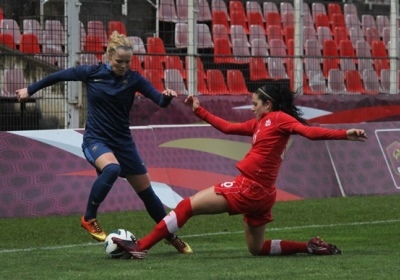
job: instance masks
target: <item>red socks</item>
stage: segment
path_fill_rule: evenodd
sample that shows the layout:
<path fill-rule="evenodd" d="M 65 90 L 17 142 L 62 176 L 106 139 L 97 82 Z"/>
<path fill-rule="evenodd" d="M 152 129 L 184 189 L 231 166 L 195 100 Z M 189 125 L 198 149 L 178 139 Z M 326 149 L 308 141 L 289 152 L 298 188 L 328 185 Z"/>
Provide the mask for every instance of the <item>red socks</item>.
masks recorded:
<path fill-rule="evenodd" d="M 263 247 L 259 255 L 289 255 L 299 253 L 308 253 L 307 244 L 306 242 L 297 242 L 285 240 L 266 240 L 263 245 Z"/>
<path fill-rule="evenodd" d="M 155 227 L 152 232 L 144 237 L 138 241 L 138 246 L 140 250 L 147 250 L 149 249 L 161 240 L 167 237 L 172 233 L 174 233 L 183 227 L 183 226 L 192 215 L 192 210 L 190 198 L 186 198 L 180 202 L 177 207 L 161 220 Z"/>

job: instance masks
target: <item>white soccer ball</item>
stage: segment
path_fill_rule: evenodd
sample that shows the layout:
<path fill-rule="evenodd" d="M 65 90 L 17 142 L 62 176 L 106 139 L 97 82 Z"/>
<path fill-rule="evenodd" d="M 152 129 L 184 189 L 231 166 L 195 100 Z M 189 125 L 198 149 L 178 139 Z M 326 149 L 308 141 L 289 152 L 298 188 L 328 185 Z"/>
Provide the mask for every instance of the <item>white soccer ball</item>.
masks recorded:
<path fill-rule="evenodd" d="M 136 241 L 136 237 L 129 231 L 124 229 L 113 230 L 105 239 L 104 248 L 106 253 L 110 258 L 117 259 L 126 259 L 130 258 L 130 254 L 121 249 L 113 242 L 112 238 L 115 237 L 125 240 L 134 241 Z"/>

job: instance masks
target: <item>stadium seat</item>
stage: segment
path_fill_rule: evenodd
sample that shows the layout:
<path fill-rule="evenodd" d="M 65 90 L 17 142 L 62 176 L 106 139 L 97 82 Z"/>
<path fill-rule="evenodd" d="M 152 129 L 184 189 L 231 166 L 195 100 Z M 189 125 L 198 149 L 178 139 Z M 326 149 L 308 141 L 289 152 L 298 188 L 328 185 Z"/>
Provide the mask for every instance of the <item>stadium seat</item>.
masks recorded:
<path fill-rule="evenodd" d="M 250 14 L 250 13 L 257 13 L 261 15 L 262 22 L 265 22 L 265 20 L 262 9 L 259 3 L 260 2 L 254 1 L 246 1 L 246 15 L 249 21 L 251 17 Z M 255 14 L 251 14 L 253 15 Z"/>
<path fill-rule="evenodd" d="M 287 11 L 285 12 L 281 12 L 282 26 L 284 30 L 286 26 L 287 28 L 288 26 L 293 27 L 295 22 L 294 19 L 294 13 L 292 12 Z"/>
<path fill-rule="evenodd" d="M 234 63 L 239 64 L 248 64 L 251 53 L 250 55 L 249 45 L 248 47 L 247 37 L 245 42 L 242 38 L 237 38 L 239 39 L 233 39 L 232 46 L 232 53 L 234 57 Z"/>
<path fill-rule="evenodd" d="M 390 69 L 383 69 L 381 72 L 381 84 L 382 92 L 386 93 L 390 93 L 390 73 L 391 73 Z M 397 71 L 398 75 L 398 81 L 400 81 L 400 70 Z M 398 82 L 398 92 L 400 92 L 400 82 Z"/>
<path fill-rule="evenodd" d="M 364 90 L 360 74 L 357 70 L 347 70 L 349 71 L 344 71 L 345 75 L 345 83 L 347 92 L 351 94 L 360 94 L 364 92 Z"/>
<path fill-rule="evenodd" d="M 317 29 L 317 37 L 321 45 L 322 46 L 323 46 L 325 41 L 327 40 L 331 40 L 333 39 L 332 34 L 330 28 L 325 26 L 322 26 Z"/>
<path fill-rule="evenodd" d="M 325 27 L 330 28 L 330 24 L 328 16 L 325 14 L 320 13 L 316 15 L 315 20 L 315 26 L 318 31 L 319 26 L 320 27 Z"/>
<path fill-rule="evenodd" d="M 104 48 L 99 37 L 91 35 L 87 35 L 86 38 L 86 44 L 84 48 L 84 50 L 85 52 L 94 53 L 99 61 L 102 61 L 102 56 L 104 53 Z"/>
<path fill-rule="evenodd" d="M 331 29 L 332 31 L 336 29 L 334 28 L 340 27 L 344 29 L 346 36 L 348 33 L 344 17 L 342 14 L 334 14 L 331 23 Z"/>
<path fill-rule="evenodd" d="M 269 55 L 268 46 L 267 42 L 265 40 L 259 39 L 253 39 L 251 42 L 251 56 L 256 57 L 262 57 L 265 64 L 266 62 L 267 64 L 267 59 Z"/>
<path fill-rule="evenodd" d="M 160 75 L 159 71 L 154 69 L 144 69 L 143 71 L 143 75 L 157 90 L 161 92 L 165 90 L 162 78 Z"/>
<path fill-rule="evenodd" d="M 21 69 L 5 69 L 3 73 L 3 89 L 1 93 L 2 98 L 3 97 L 10 98 L 14 98 L 16 97 L 15 92 L 19 89 L 26 88 L 28 84 L 24 76 L 23 70 Z"/>
<path fill-rule="evenodd" d="M 258 25 L 250 25 L 250 28 L 249 41 L 251 45 L 251 41 L 255 39 L 261 39 L 265 41 L 265 43 L 267 39 L 266 38 L 265 29 Z"/>
<path fill-rule="evenodd" d="M 327 77 L 331 69 L 339 69 L 339 65 L 338 50 L 336 43 L 332 40 L 326 40 L 324 43 L 322 53 L 323 51 L 322 69 L 325 77 Z"/>
<path fill-rule="evenodd" d="M 311 94 L 322 94 L 326 92 L 326 79 L 325 79 L 321 70 L 311 70 L 307 72 L 308 82 L 309 91 L 306 91 L 306 93 Z"/>
<path fill-rule="evenodd" d="M 349 36 L 350 40 L 355 48 L 357 44 L 357 41 L 365 41 L 364 33 L 360 27 L 359 26 L 355 27 L 356 26 L 349 28 Z"/>
<path fill-rule="evenodd" d="M 210 95 L 214 95 L 227 94 L 229 93 L 222 71 L 218 69 L 210 69 L 206 71 L 207 78 L 207 82 L 209 93 Z"/>
<path fill-rule="evenodd" d="M 231 45 L 231 43 L 229 35 L 230 33 L 224 24 L 216 24 L 212 26 L 212 32 L 213 42 L 215 45 L 215 40 L 218 38 L 222 38 L 226 39 L 229 43 L 230 47 Z"/>
<path fill-rule="evenodd" d="M 309 39 L 305 41 L 305 45 L 304 49 L 306 57 L 321 58 L 321 47 L 319 41 L 316 39 Z"/>
<path fill-rule="evenodd" d="M 223 63 L 234 63 L 234 59 L 232 55 L 232 51 L 228 41 L 226 39 L 222 38 L 218 38 L 215 40 L 214 49 L 214 63 L 220 64 Z"/>
<path fill-rule="evenodd" d="M 224 11 L 220 11 L 216 10 L 218 11 L 212 11 L 212 26 L 216 25 L 217 24 L 221 24 L 225 26 L 228 31 L 230 31 L 230 25 L 227 17 L 225 12 Z"/>
<path fill-rule="evenodd" d="M 36 36 L 35 34 L 29 33 L 27 34 L 22 34 L 20 38 L 20 43 L 19 50 L 24 53 L 29 54 L 38 54 L 41 52 L 37 37 Z"/>
<path fill-rule="evenodd" d="M 159 5 L 158 14 L 159 12 L 159 20 L 165 22 L 174 22 L 174 23 L 178 21 L 176 9 L 174 0 L 160 0 Z"/>
<path fill-rule="evenodd" d="M 165 48 L 164 43 L 162 39 L 158 37 L 147 37 L 146 44 L 147 42 L 147 50 L 148 54 L 159 54 L 159 56 L 162 62 L 166 61 L 165 60 L 166 51 Z"/>
<path fill-rule="evenodd" d="M 263 14 L 265 19 L 266 17 L 266 15 L 271 12 L 274 12 L 279 13 L 278 7 L 277 6 L 275 2 L 269 1 L 265 1 L 267 2 L 263 2 Z"/>
<path fill-rule="evenodd" d="M 67 64 L 66 61 L 66 57 L 63 52 L 61 45 L 44 44 L 42 47 L 42 53 L 43 54 L 39 55 L 39 58 L 44 60 L 50 64 L 58 66 L 63 69 L 66 68 Z"/>
<path fill-rule="evenodd" d="M 230 69 L 232 70 L 227 70 L 227 85 L 229 93 L 233 95 L 242 95 L 249 94 L 249 93 L 243 74 L 240 70 L 236 70 Z"/>
<path fill-rule="evenodd" d="M 164 72 L 165 89 L 171 89 L 177 92 L 178 95 L 187 95 L 188 93 L 182 76 L 179 70 L 177 69 L 165 69 Z"/>
<path fill-rule="evenodd" d="M 249 64 L 249 68 L 250 80 L 253 81 L 264 81 L 271 78 L 268 73 L 266 66 L 262 57 L 251 57 L 250 60 Z"/>
<path fill-rule="evenodd" d="M 380 41 L 380 37 L 377 28 L 373 27 L 367 27 L 365 33 L 365 38 L 368 43 L 372 46 L 373 41 Z"/>
<path fill-rule="evenodd" d="M 382 91 L 377 73 L 374 70 L 370 69 L 365 69 L 362 74 L 362 78 L 364 82 L 364 86 L 365 90 L 363 93 L 366 94 L 377 94 Z"/>
<path fill-rule="evenodd" d="M 343 6 L 343 13 L 345 16 L 351 14 L 358 15 L 358 13 L 356 5 L 353 3 L 345 3 Z"/>
<path fill-rule="evenodd" d="M 13 35 L 9 33 L 0 33 L 0 44 L 4 45 L 12 49 L 16 49 L 16 44 L 14 40 Z"/>
<path fill-rule="evenodd" d="M 317 41 L 319 45 L 321 49 L 322 47 L 322 46 L 319 42 L 316 32 L 313 26 L 304 26 L 303 29 L 303 41 L 304 47 L 308 39 L 309 40 L 317 40 Z"/>
<path fill-rule="evenodd" d="M 207 0 L 198 0 L 198 16 L 197 21 L 200 22 L 205 22 L 212 21 L 212 16 L 210 6 Z"/>
<path fill-rule="evenodd" d="M 372 57 L 374 60 L 374 65 L 376 72 L 378 75 L 378 77 L 380 77 L 382 68 L 383 69 L 390 69 L 389 58 L 384 43 L 381 41 L 373 41 L 371 47 L 371 51 Z"/>
<path fill-rule="evenodd" d="M 187 48 L 188 44 L 188 28 L 187 23 L 185 23 L 179 22 L 175 24 L 174 39 L 175 47 L 179 49 L 183 48 Z"/>
<path fill-rule="evenodd" d="M 351 27 L 356 27 L 360 28 L 360 23 L 357 14 L 347 14 L 345 17 L 345 23 L 348 30 L 350 30 Z"/>
<path fill-rule="evenodd" d="M 164 67 L 161 59 L 160 56 L 152 55 L 148 55 L 144 56 L 143 64 L 143 68 L 144 70 L 148 69 L 147 70 L 151 69 L 157 71 L 157 74 L 158 72 L 160 78 L 163 79 L 164 77 Z"/>
<path fill-rule="evenodd" d="M 144 43 L 141 37 L 137 36 L 128 36 L 128 37 L 132 43 L 133 47 L 133 53 L 137 55 L 142 63 L 143 60 L 143 55 L 147 54 L 146 49 Z"/>
<path fill-rule="evenodd" d="M 87 35 L 90 36 L 95 36 L 99 38 L 100 40 L 100 42 L 104 48 L 107 46 L 108 42 L 108 38 L 107 33 L 104 26 L 103 22 L 98 20 L 89 20 L 87 23 Z"/>
<path fill-rule="evenodd" d="M 220 11 L 224 14 L 226 19 L 229 21 L 230 19 L 228 12 L 228 9 L 226 4 L 224 0 L 212 0 L 211 5 L 211 12 L 213 13 L 215 11 Z"/>
<path fill-rule="evenodd" d="M 20 28 L 18 24 L 15 20 L 11 19 L 2 19 L 4 20 L 0 20 L 0 33 L 5 34 L 9 34 L 13 36 L 14 41 L 17 46 L 20 44 L 20 40 L 21 32 Z"/>
<path fill-rule="evenodd" d="M 342 40 L 348 40 L 347 30 L 346 27 L 342 26 L 340 27 L 335 27 L 333 30 L 332 35 L 334 40 L 338 46 Z"/>
<path fill-rule="evenodd" d="M 267 41 L 269 45 L 271 45 L 271 41 L 274 40 L 282 40 L 283 42 L 283 33 L 280 25 L 271 25 L 267 27 L 266 31 L 267 37 Z"/>
<path fill-rule="evenodd" d="M 230 27 L 230 31 L 232 44 L 235 39 L 241 39 L 249 48 L 250 46 L 250 44 L 247 37 L 246 30 L 240 25 L 231 25 Z"/>
<path fill-rule="evenodd" d="M 344 71 L 352 70 L 356 70 L 356 66 L 355 62 L 353 58 L 347 58 L 341 57 L 340 60 L 340 69 Z"/>
<path fill-rule="evenodd" d="M 179 70 L 184 80 L 185 78 L 186 80 L 186 71 L 184 68 L 182 61 L 180 57 L 176 55 L 167 55 L 165 61 L 165 69 L 175 69 Z"/>
<path fill-rule="evenodd" d="M 258 25 L 264 28 L 264 20 L 261 13 L 255 12 L 250 12 L 248 18 L 248 26 L 253 25 Z"/>
<path fill-rule="evenodd" d="M 205 95 L 209 94 L 209 92 L 206 83 L 206 77 L 204 71 L 202 71 L 198 69 L 197 72 L 197 90 L 199 94 L 205 94 Z"/>
<path fill-rule="evenodd" d="M 265 20 L 266 28 L 267 30 L 269 26 L 277 26 L 281 27 L 281 23 L 282 23 L 281 17 L 279 13 L 280 12 L 268 12 L 265 16 Z"/>
<path fill-rule="evenodd" d="M 102 61 L 100 59 L 99 61 L 95 54 L 91 53 L 82 53 L 81 55 L 80 53 L 80 57 L 79 61 L 81 65 L 93 65 L 98 64 Z"/>
<path fill-rule="evenodd" d="M 230 13 L 230 25 L 241 25 L 244 29 L 246 32 L 246 34 L 249 34 L 248 22 L 245 13 L 243 13 L 238 11 L 234 11 Z"/>
<path fill-rule="evenodd" d="M 277 79 L 275 80 L 282 79 L 289 79 L 289 77 L 286 72 L 285 65 L 284 67 L 284 62 L 283 58 L 277 57 L 270 57 L 268 58 L 267 67 L 269 75 L 272 79 Z"/>
<path fill-rule="evenodd" d="M 292 4 L 293 3 L 287 2 L 280 2 L 279 7 L 280 12 L 281 14 L 287 12 L 295 13 L 294 12 L 294 8 Z"/>
<path fill-rule="evenodd" d="M 200 49 L 214 48 L 214 45 L 212 40 L 212 36 L 209 28 L 207 24 L 201 23 L 199 23 L 196 25 L 197 29 L 197 48 Z"/>
<path fill-rule="evenodd" d="M 376 16 L 376 23 L 379 34 L 382 38 L 383 30 L 386 27 L 390 27 L 390 23 L 389 18 L 387 15 L 380 15 Z"/>
<path fill-rule="evenodd" d="M 303 26 L 307 26 L 314 27 L 314 19 L 309 8 L 308 4 L 303 2 Z"/>
<path fill-rule="evenodd" d="M 230 0 L 229 3 L 229 14 L 231 22 L 232 20 L 232 13 L 236 12 L 242 14 L 246 20 L 247 21 L 246 13 L 245 8 L 242 3 L 241 1 L 235 0 Z"/>
<path fill-rule="evenodd" d="M 286 46 L 283 40 L 279 39 L 272 39 L 269 43 L 270 56 L 279 57 L 286 57 L 287 55 L 287 51 Z"/>
<path fill-rule="evenodd" d="M 342 71 L 338 69 L 332 69 L 329 71 L 328 78 L 327 89 L 329 93 L 336 94 L 347 94 L 346 88 L 344 75 L 343 71 Z"/>
<path fill-rule="evenodd" d="M 339 14 L 343 16 L 342 10 L 340 5 L 336 3 L 328 3 L 327 6 L 327 13 L 329 18 L 331 22 L 334 22 L 333 17 L 335 14 Z"/>
<path fill-rule="evenodd" d="M 322 14 L 327 16 L 327 14 L 325 6 L 323 3 L 318 3 L 312 3 L 311 6 L 311 12 L 314 19 L 314 21 L 315 21 L 318 14 Z"/>
<path fill-rule="evenodd" d="M 366 29 L 370 27 L 377 28 L 376 23 L 376 22 L 373 15 L 365 14 L 361 16 L 361 26 L 364 33 L 366 34 Z"/>
<path fill-rule="evenodd" d="M 351 41 L 347 39 L 345 40 L 341 40 L 339 43 L 339 56 L 342 57 L 349 57 L 355 59 L 356 55 L 355 50 Z"/>
<path fill-rule="evenodd" d="M 321 68 L 320 61 L 321 61 L 319 58 L 307 57 L 305 58 L 304 59 L 304 70 L 307 75 L 311 71 L 321 72 Z"/>
<path fill-rule="evenodd" d="M 38 21 L 34 19 L 24 19 L 23 22 L 23 34 L 27 34 L 30 33 L 35 34 L 38 40 L 39 45 L 42 45 L 43 43 L 43 31 L 39 21 Z"/>
<path fill-rule="evenodd" d="M 385 45 L 387 49 L 389 49 L 390 37 L 390 27 L 384 27 L 382 31 L 382 40 Z"/>
<path fill-rule="evenodd" d="M 182 22 L 186 23 L 188 20 L 188 1 L 186 0 L 175 0 L 176 2 L 176 13 L 178 20 L 178 22 Z"/>
<path fill-rule="evenodd" d="M 143 75 L 143 70 L 139 56 L 135 55 L 133 55 L 131 59 L 130 68 L 131 70 L 136 71 L 142 75 Z"/>
<path fill-rule="evenodd" d="M 120 34 L 128 35 L 127 34 L 126 28 L 124 23 L 118 20 L 112 20 L 107 23 L 108 37 L 110 37 L 113 31 L 117 31 Z"/>

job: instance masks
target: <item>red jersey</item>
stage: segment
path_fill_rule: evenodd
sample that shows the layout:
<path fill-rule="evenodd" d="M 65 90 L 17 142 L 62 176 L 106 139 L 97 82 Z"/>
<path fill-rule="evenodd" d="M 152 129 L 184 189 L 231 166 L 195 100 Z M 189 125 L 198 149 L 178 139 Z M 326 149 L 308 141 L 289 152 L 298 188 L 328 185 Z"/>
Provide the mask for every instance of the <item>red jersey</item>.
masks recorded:
<path fill-rule="evenodd" d="M 301 123 L 293 117 L 281 111 L 276 111 L 264 114 L 259 120 L 254 119 L 241 123 L 231 123 L 212 114 L 202 107 L 195 110 L 195 114 L 208 123 L 223 133 L 247 136 L 252 136 L 252 147 L 242 160 L 235 165 L 244 176 L 264 186 L 272 187 L 275 183 L 287 143 L 291 134 L 298 134 L 312 140 L 342 140 L 347 139 L 346 129 L 335 130 L 318 127 L 313 127 L 305 125 Z"/>

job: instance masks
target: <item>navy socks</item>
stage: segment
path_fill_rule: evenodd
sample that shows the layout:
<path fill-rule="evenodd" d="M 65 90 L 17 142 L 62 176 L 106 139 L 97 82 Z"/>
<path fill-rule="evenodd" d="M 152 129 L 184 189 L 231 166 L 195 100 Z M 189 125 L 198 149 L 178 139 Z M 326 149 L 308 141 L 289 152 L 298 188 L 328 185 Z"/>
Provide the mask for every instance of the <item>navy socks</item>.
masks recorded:
<path fill-rule="evenodd" d="M 148 188 L 143 191 L 141 191 L 138 195 L 143 202 L 147 211 L 156 223 L 160 222 L 166 215 L 167 214 L 165 209 L 161 201 L 157 195 L 155 193 L 152 187 L 150 185 Z"/>
<path fill-rule="evenodd" d="M 88 201 L 86 212 L 84 216 L 85 220 L 87 221 L 91 219 L 96 218 L 98 209 L 101 203 L 104 200 L 111 189 L 114 183 L 117 179 L 119 175 L 121 170 L 120 165 L 111 163 L 104 167 L 104 168 L 94 183 L 91 189 Z"/>

